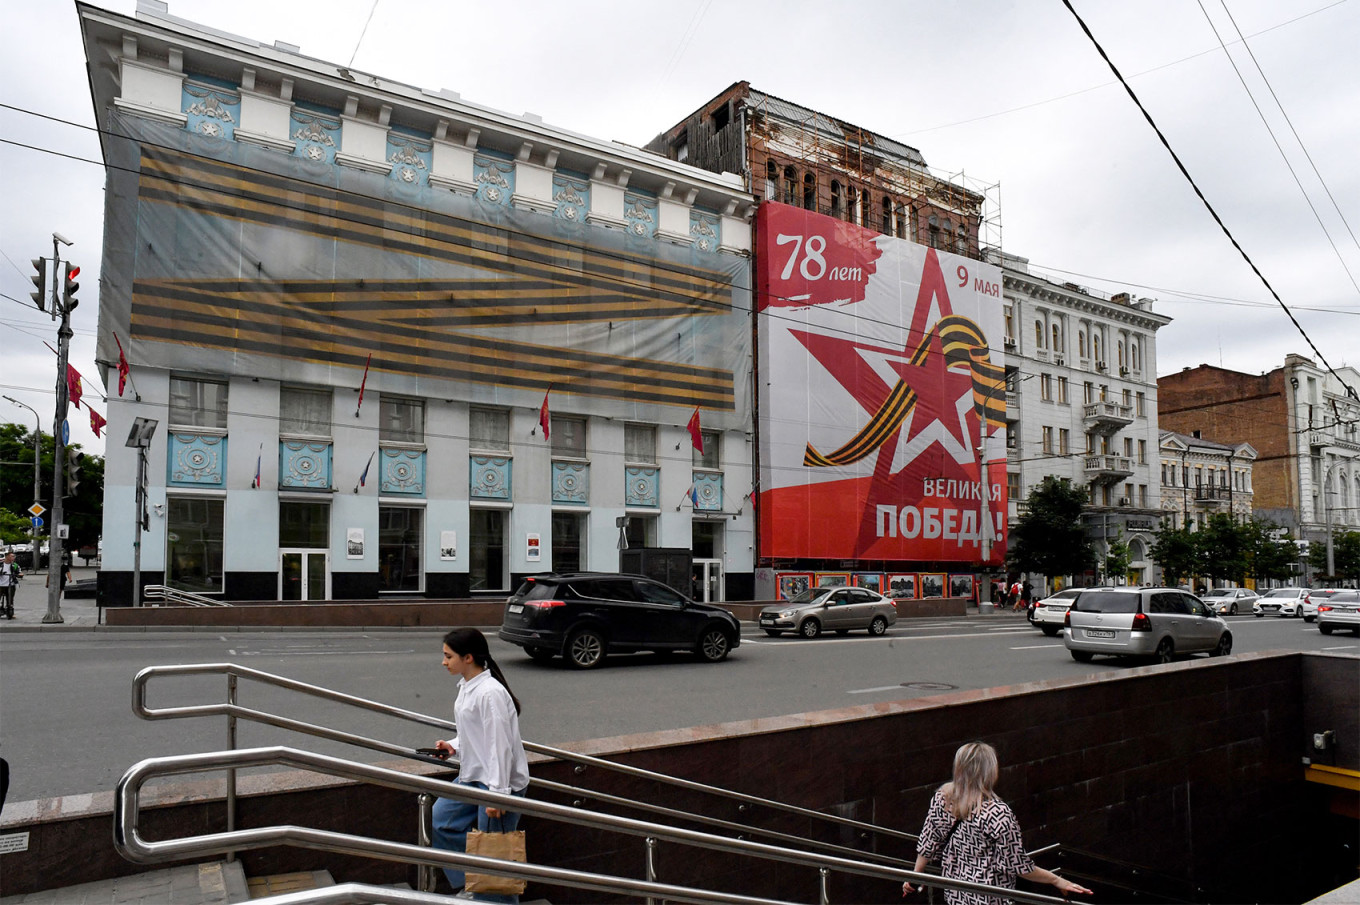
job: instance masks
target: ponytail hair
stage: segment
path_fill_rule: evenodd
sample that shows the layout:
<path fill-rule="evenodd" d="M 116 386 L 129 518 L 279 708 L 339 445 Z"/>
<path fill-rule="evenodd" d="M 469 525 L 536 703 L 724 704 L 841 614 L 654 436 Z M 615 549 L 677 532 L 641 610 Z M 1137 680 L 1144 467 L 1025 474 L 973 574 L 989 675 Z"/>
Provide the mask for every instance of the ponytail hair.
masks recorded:
<path fill-rule="evenodd" d="M 472 655 L 474 664 L 491 672 L 492 677 L 502 685 L 510 696 L 518 716 L 522 711 L 521 703 L 510 688 L 505 676 L 489 651 L 487 640 L 481 631 L 466 626 L 449 631 L 443 638 L 443 644 L 459 656 Z"/>

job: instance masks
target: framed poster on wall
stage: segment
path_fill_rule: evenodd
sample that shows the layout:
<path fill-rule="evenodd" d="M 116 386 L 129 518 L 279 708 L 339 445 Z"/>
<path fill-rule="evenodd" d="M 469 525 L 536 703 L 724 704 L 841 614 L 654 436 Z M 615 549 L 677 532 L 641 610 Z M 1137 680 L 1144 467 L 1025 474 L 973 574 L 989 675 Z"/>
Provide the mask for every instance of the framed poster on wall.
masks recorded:
<path fill-rule="evenodd" d="M 812 573 L 779 573 L 777 580 L 777 599 L 782 600 L 788 600 L 809 589 L 812 579 Z"/>
<path fill-rule="evenodd" d="M 849 573 L 843 572 L 818 572 L 816 575 L 816 583 L 817 587 L 834 587 L 845 586 L 849 584 Z"/>
<path fill-rule="evenodd" d="M 949 574 L 949 597 L 962 597 L 974 601 L 976 594 L 976 577 L 971 574 Z"/>
<path fill-rule="evenodd" d="M 887 576 L 888 585 L 887 596 L 897 599 L 915 599 L 917 595 L 917 577 L 915 573 L 906 573 L 902 574 L 891 574 Z"/>
<path fill-rule="evenodd" d="M 882 593 L 883 585 L 883 573 L 853 573 L 853 582 L 854 586 L 868 589 L 877 592 Z"/>
<path fill-rule="evenodd" d="M 941 573 L 921 573 L 919 577 L 919 597 L 924 598 L 936 598 L 944 596 L 945 584 L 945 575 Z"/>

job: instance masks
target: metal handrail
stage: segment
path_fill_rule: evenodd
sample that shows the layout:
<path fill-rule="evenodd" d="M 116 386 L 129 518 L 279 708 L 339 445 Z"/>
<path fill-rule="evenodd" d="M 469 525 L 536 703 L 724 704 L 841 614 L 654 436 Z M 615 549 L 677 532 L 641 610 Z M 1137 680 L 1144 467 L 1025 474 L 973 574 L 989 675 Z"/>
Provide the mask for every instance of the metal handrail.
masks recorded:
<path fill-rule="evenodd" d="M 143 598 L 167 600 L 175 603 L 198 607 L 216 607 L 233 606 L 229 602 L 215 599 L 197 593 L 189 592 L 163 585 L 146 585 L 143 589 Z"/>
<path fill-rule="evenodd" d="M 232 831 L 153 842 L 142 839 L 138 831 L 141 786 L 154 777 L 226 769 L 283 765 L 396 789 L 456 799 L 481 806 L 500 808 L 577 825 L 830 871 L 1008 898 L 1019 902 L 1060 905 L 1061 898 L 958 880 L 857 860 L 802 851 L 605 814 L 500 793 L 286 747 L 269 747 L 145 759 L 131 767 L 119 781 L 115 797 L 114 843 L 118 851 L 134 863 L 154 863 L 281 844 L 395 861 L 462 868 L 531 880 L 547 881 L 594 891 L 653 896 L 681 902 L 736 902 L 771 901 L 498 859 L 303 827 L 283 826 Z"/>
<path fill-rule="evenodd" d="M 366 699 L 231 663 L 147 666 L 133 680 L 132 710 L 138 717 L 148 720 L 221 715 L 229 718 L 229 734 L 236 719 L 244 719 L 404 757 L 417 757 L 410 748 L 240 706 L 235 701 L 235 679 L 245 678 L 432 727 L 457 731 L 454 722 Z M 524 742 L 525 750 L 561 760 L 594 767 L 736 801 L 744 805 L 764 807 L 818 821 L 849 827 L 859 831 L 915 842 L 919 837 L 902 831 L 747 794 L 545 745 Z M 229 699 L 226 703 L 153 709 L 146 704 L 146 686 L 154 676 L 221 674 L 229 678 Z M 605 799 L 603 794 L 587 792 L 587 796 Z M 432 758 L 419 758 L 426 761 L 440 763 Z"/>

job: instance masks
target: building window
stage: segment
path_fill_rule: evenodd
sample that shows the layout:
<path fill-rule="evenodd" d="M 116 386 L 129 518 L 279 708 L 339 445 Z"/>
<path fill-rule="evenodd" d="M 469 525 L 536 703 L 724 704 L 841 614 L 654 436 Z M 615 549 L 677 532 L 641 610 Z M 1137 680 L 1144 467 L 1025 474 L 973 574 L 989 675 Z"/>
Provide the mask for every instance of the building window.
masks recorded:
<path fill-rule="evenodd" d="M 585 565 L 582 558 L 583 546 L 582 540 L 585 515 L 576 513 L 553 512 L 551 521 L 552 541 L 552 570 L 559 573 L 580 572 Z"/>
<path fill-rule="evenodd" d="M 1062 352 L 1061 330 L 1059 324 L 1053 324 L 1051 328 L 1051 348 L 1054 353 L 1058 354 Z"/>
<path fill-rule="evenodd" d="M 939 224 L 938 219 L 935 215 L 931 215 L 928 219 L 928 243 L 929 247 L 938 249 L 940 244 L 939 235 Z"/>
<path fill-rule="evenodd" d="M 1090 434 L 1086 434 L 1086 447 L 1085 451 L 1088 455 L 1094 453 L 1095 448 L 1094 443 L 1094 435 Z"/>
<path fill-rule="evenodd" d="M 703 452 L 701 453 L 696 449 L 692 451 L 692 466 L 697 468 L 717 470 L 721 467 L 720 448 L 720 433 L 716 431 L 701 431 L 701 441 L 703 445 Z"/>
<path fill-rule="evenodd" d="M 860 225 L 868 229 L 871 224 L 872 206 L 870 193 L 868 189 L 863 189 L 860 193 Z"/>
<path fill-rule="evenodd" d="M 1127 364 L 1125 353 L 1125 344 L 1121 339 L 1117 344 L 1117 360 L 1118 366 L 1122 369 L 1126 368 Z"/>
<path fill-rule="evenodd" d="M 1101 355 L 1101 340 L 1099 335 L 1094 332 L 1092 334 L 1092 348 L 1094 357 L 1098 363 L 1104 364 Z"/>
<path fill-rule="evenodd" d="M 472 408 L 469 414 L 469 440 L 471 448 L 477 449 L 509 451 L 509 412 L 505 410 Z"/>
<path fill-rule="evenodd" d="M 656 534 L 657 518 L 653 516 L 628 516 L 625 527 L 629 548 L 648 547 L 656 547 Z"/>
<path fill-rule="evenodd" d="M 1007 491 L 1009 500 L 1017 502 L 1022 501 L 1021 495 L 1020 478 L 1020 472 L 1007 472 Z"/>
<path fill-rule="evenodd" d="M 172 588 L 199 593 L 221 593 L 223 589 L 223 547 L 224 501 L 219 498 L 168 497 L 167 501 L 166 524 L 167 547 L 166 562 L 166 584 Z"/>
<path fill-rule="evenodd" d="M 1086 332 L 1083 330 L 1079 330 L 1079 341 L 1078 345 L 1079 349 L 1079 356 L 1084 359 L 1088 357 L 1087 336 Z"/>
<path fill-rule="evenodd" d="M 1132 406 L 1133 400 L 1131 391 L 1125 388 L 1122 392 L 1122 402 L 1124 406 Z"/>
<path fill-rule="evenodd" d="M 504 589 L 508 583 L 506 548 L 506 537 L 507 511 L 498 509 L 471 509 L 470 513 L 469 548 L 469 570 L 470 590 L 477 591 Z"/>
<path fill-rule="evenodd" d="M 1139 464 L 1147 464 L 1147 441 L 1144 439 L 1138 439 L 1138 460 Z"/>
<path fill-rule="evenodd" d="M 1035 320 L 1035 344 L 1037 349 L 1041 349 L 1044 348 L 1044 335 L 1043 326 L 1041 321 Z"/>
<path fill-rule="evenodd" d="M 1109 389 L 1108 385 L 1101 385 L 1099 389 L 1099 399 L 1102 403 L 1108 401 L 1109 395 Z"/>
<path fill-rule="evenodd" d="M 1059 429 L 1059 454 L 1065 456 L 1069 454 L 1070 450 L 1069 442 L 1070 438 L 1070 431 L 1067 429 Z"/>
<path fill-rule="evenodd" d="M 279 548 L 298 548 L 325 549 L 329 548 L 330 504 L 287 501 L 279 501 Z"/>
<path fill-rule="evenodd" d="M 1051 402 L 1053 398 L 1052 393 L 1052 378 L 1050 374 L 1045 373 L 1040 375 L 1041 400 Z"/>
<path fill-rule="evenodd" d="M 893 203 L 890 197 L 884 196 L 882 200 L 881 219 L 881 226 L 880 231 L 886 235 L 892 235 L 892 223 Z"/>
<path fill-rule="evenodd" d="M 803 208 L 815 211 L 817 208 L 817 181 L 815 175 L 811 173 L 806 173 L 803 178 Z"/>
<path fill-rule="evenodd" d="M 1043 426 L 1042 431 L 1042 453 L 1049 455 L 1053 454 L 1053 428 L 1049 426 Z"/>
<path fill-rule="evenodd" d="M 1140 346 L 1137 340 L 1130 340 L 1129 346 L 1131 361 L 1131 366 L 1134 371 L 1141 371 L 1141 359 Z"/>
<path fill-rule="evenodd" d="M 625 462 L 648 464 L 656 464 L 656 431 L 654 426 L 641 424 L 625 424 Z"/>
<path fill-rule="evenodd" d="M 784 168 L 783 201 L 787 204 L 795 206 L 798 193 L 798 183 L 797 174 L 795 168 L 791 165 Z"/>
<path fill-rule="evenodd" d="M 1128 437 L 1124 438 L 1124 454 L 1126 458 L 1132 459 L 1133 455 L 1133 439 Z"/>
<path fill-rule="evenodd" d="M 1058 376 L 1057 380 L 1058 390 L 1058 396 L 1057 401 L 1061 404 L 1068 404 L 1069 400 L 1068 393 L 1068 378 L 1064 376 Z"/>
<path fill-rule="evenodd" d="M 424 443 L 424 401 L 385 396 L 380 399 L 379 428 L 379 442 Z"/>
<path fill-rule="evenodd" d="M 171 377 L 170 384 L 169 418 L 171 426 L 191 426 L 225 430 L 227 426 L 228 402 L 228 386 L 226 382 L 210 381 L 189 378 Z"/>
<path fill-rule="evenodd" d="M 279 432 L 282 434 L 327 437 L 331 436 L 332 412 L 332 393 L 328 390 L 315 390 L 284 387 L 280 392 L 280 409 Z"/>
<path fill-rule="evenodd" d="M 379 521 L 378 551 L 379 569 L 379 590 L 383 592 L 412 592 L 420 590 L 422 577 L 421 562 L 423 510 L 418 508 L 380 506 L 378 511 Z"/>
<path fill-rule="evenodd" d="M 1140 391 L 1136 395 L 1136 413 L 1138 417 L 1146 417 L 1146 394 Z"/>
<path fill-rule="evenodd" d="M 586 436 L 586 423 L 584 418 L 552 415 L 550 423 L 551 431 L 551 450 L 554 457 L 583 459 L 587 458 Z"/>
<path fill-rule="evenodd" d="M 840 182 L 836 180 L 832 180 L 830 184 L 830 216 L 838 218 L 842 216 L 844 202 L 842 188 Z"/>
<path fill-rule="evenodd" d="M 1005 338 L 1013 340 L 1015 336 L 1013 309 L 1007 307 L 1004 312 L 1005 328 Z"/>
<path fill-rule="evenodd" d="M 1084 404 L 1090 404 L 1095 401 L 1094 394 L 1094 384 L 1088 381 L 1084 383 Z"/>
<path fill-rule="evenodd" d="M 766 169 L 766 173 L 765 196 L 766 200 L 775 200 L 777 196 L 778 180 L 778 167 L 774 160 L 767 158 Z"/>
<path fill-rule="evenodd" d="M 899 238 L 906 238 L 907 232 L 907 212 L 906 205 L 899 203 L 896 207 L 896 228 L 895 235 Z"/>

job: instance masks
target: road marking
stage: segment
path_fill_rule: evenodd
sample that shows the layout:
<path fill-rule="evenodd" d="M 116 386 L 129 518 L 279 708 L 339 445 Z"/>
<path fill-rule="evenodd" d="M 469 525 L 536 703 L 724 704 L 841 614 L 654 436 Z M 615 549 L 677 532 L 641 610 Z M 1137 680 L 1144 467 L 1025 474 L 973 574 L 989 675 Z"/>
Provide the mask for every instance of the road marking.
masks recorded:
<path fill-rule="evenodd" d="M 1324 651 L 1349 650 L 1355 648 L 1357 645 L 1343 645 L 1345 646 L 1330 647 L 1322 648 L 1323 652 Z"/>
<path fill-rule="evenodd" d="M 904 687 L 900 685 L 884 686 L 846 691 L 849 694 L 858 694 L 875 693 L 889 691 L 901 691 Z"/>
<path fill-rule="evenodd" d="M 288 649 L 262 649 L 258 650 L 241 650 L 239 656 L 272 655 L 299 656 L 342 656 L 367 655 L 409 654 L 414 653 L 414 649 L 393 650 L 370 650 L 364 651 L 342 650 L 315 650 L 311 651 Z M 231 651 L 232 655 L 236 655 L 236 651 Z"/>
<path fill-rule="evenodd" d="M 1062 643 L 1049 643 L 1045 644 L 1024 646 L 1010 647 L 1011 650 L 1051 649 L 1063 647 Z"/>

